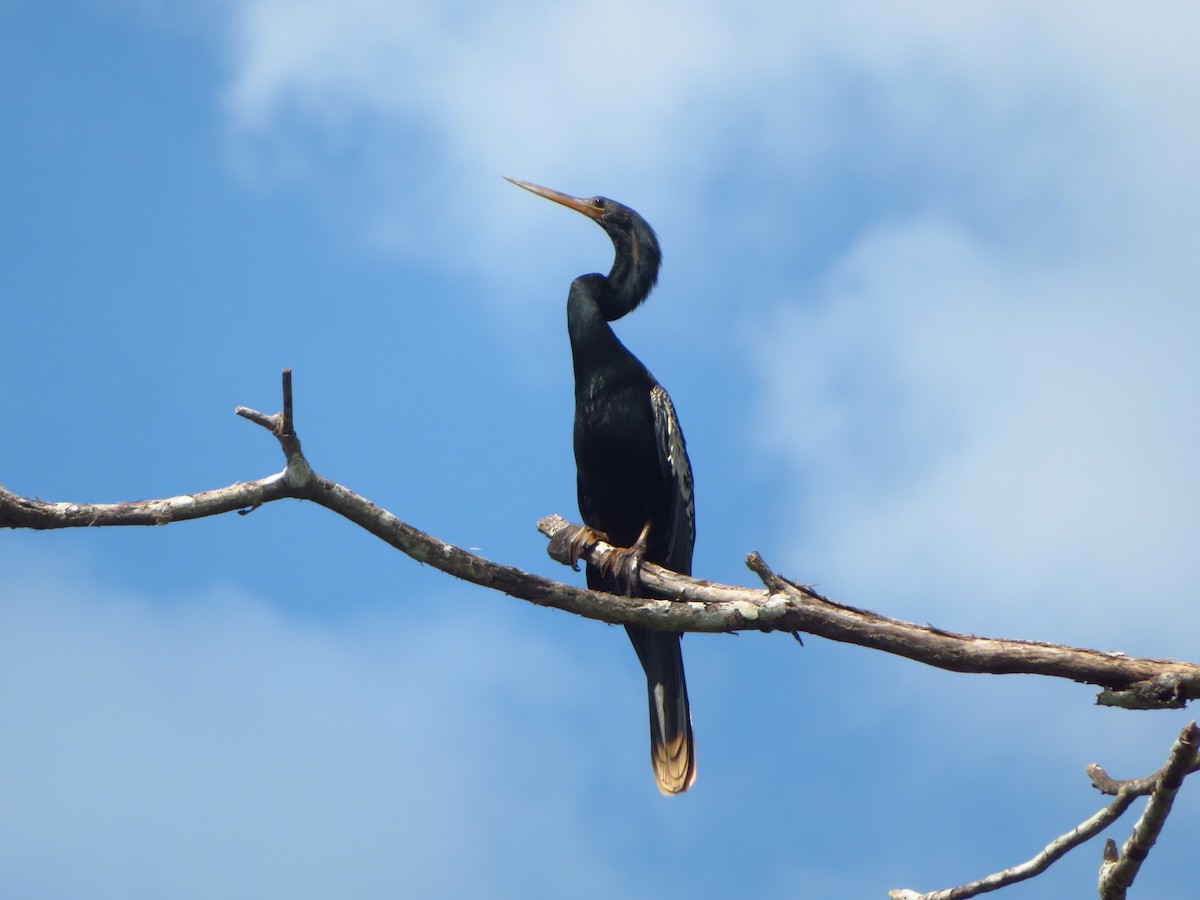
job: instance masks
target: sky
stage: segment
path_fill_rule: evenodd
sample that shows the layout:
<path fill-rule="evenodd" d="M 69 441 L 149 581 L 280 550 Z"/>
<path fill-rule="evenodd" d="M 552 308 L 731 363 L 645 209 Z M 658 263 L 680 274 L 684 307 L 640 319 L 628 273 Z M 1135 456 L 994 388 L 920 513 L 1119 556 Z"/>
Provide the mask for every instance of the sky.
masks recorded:
<path fill-rule="evenodd" d="M 297 428 L 312 466 L 435 536 L 554 579 L 582 580 L 548 558 L 534 523 L 550 512 L 575 517 L 571 370 L 563 307 L 571 278 L 609 267 L 611 246 L 594 224 L 503 182 L 505 175 L 632 205 L 658 230 L 666 261 L 651 301 L 615 329 L 671 392 L 687 437 L 698 489 L 697 575 L 748 585 L 747 553 L 845 603 L 958 631 L 1195 660 L 1200 502 L 1197 336 L 1200 214 L 1199 13 L 1192 4 L 976 2 L 887 3 L 482 3 L 373 0 L 0 0 L 1 484 L 47 500 L 104 502 L 167 496 L 268 476 L 283 467 L 276 442 L 232 411 L 279 408 L 279 369 L 294 368 Z M 1092 761 L 1125 778 L 1155 771 L 1190 713 L 1098 709 L 1092 688 L 1045 679 L 957 675 L 814 637 L 690 635 L 684 640 L 700 776 L 687 796 L 662 798 L 648 767 L 643 678 L 622 630 L 531 606 L 421 567 L 324 510 L 287 500 L 251 513 L 163 527 L 0 534 L 0 881 L 19 898 L 499 897 L 884 897 L 889 889 L 950 887 L 1020 862 L 1103 806 L 1082 771 Z M 1200 807 L 1187 784 L 1133 894 L 1167 900 L 1191 895 Z M 1097 840 L 1006 897 L 1091 896 L 1102 847 Z"/>

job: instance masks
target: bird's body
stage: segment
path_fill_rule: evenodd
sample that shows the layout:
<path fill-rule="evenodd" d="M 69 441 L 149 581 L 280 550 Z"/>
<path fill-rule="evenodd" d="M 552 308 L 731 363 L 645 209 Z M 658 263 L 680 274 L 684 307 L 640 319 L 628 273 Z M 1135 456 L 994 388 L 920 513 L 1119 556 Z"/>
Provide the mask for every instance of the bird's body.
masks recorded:
<path fill-rule="evenodd" d="M 587 566 L 588 587 L 617 594 L 636 592 L 636 569 L 642 559 L 690 575 L 695 532 L 692 474 L 683 437 L 670 397 L 644 366 L 618 339 L 609 324 L 640 305 L 654 285 L 662 257 L 655 233 L 637 213 L 604 197 L 583 200 L 523 182 L 514 183 L 586 214 L 603 227 L 613 240 L 616 255 L 609 275 L 587 274 L 572 281 L 566 309 L 575 380 L 574 444 L 580 513 L 586 526 L 605 535 L 610 544 L 624 549 L 615 564 L 604 569 Z M 658 787 L 665 794 L 685 792 L 695 779 L 695 756 L 679 634 L 625 626 L 648 679 L 652 762 Z"/>

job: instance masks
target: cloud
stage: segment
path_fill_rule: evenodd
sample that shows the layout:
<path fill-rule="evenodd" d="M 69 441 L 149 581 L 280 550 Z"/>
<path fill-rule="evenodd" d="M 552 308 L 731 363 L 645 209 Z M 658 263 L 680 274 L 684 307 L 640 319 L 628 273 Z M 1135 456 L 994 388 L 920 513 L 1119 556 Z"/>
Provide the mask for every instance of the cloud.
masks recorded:
<path fill-rule="evenodd" d="M 1147 290 L 1146 276 L 1096 261 L 1093 269 L 1016 265 L 964 231 L 942 223 L 918 222 L 868 235 L 845 258 L 811 305 L 779 308 L 769 334 L 757 336 L 763 382 L 771 387 L 758 410 L 761 423 L 796 484 L 798 519 L 788 542 L 867 597 L 905 597 L 912 617 L 938 616 L 961 627 L 1015 633 L 1033 619 L 1066 640 L 1131 638 L 1130 601 L 1137 596 L 1167 616 L 1190 618 L 1187 587 L 1200 573 L 1186 542 L 1198 525 L 1199 477 L 1192 462 L 1200 442 L 1200 425 L 1179 413 L 1196 393 L 1200 370 L 1188 345 L 1200 314 L 1166 294 L 1135 302 Z M 1154 620 L 1143 629 L 1163 636 Z"/>
<path fill-rule="evenodd" d="M 467 7 L 410 3 L 259 0 L 230 12 L 234 51 L 226 99 L 235 132 L 268 145 L 308 146 L 297 134 L 371 148 L 375 236 L 475 271 L 505 315 L 520 319 L 521 296 L 544 318 L 542 292 L 526 290 L 536 268 L 511 266 L 535 245 L 563 283 L 607 252 L 601 234 L 585 245 L 523 196 L 502 200 L 492 179 L 505 172 L 575 189 L 643 197 L 667 243 L 672 289 L 690 296 L 696 334 L 710 333 L 741 313 L 760 400 L 750 420 L 770 439 L 804 526 L 786 533 L 854 586 L 866 547 L 876 554 L 871 594 L 899 577 L 922 591 L 943 580 L 955 586 L 938 605 L 969 592 L 980 606 L 1025 617 L 1050 594 L 1063 621 L 1146 590 L 1171 609 L 1196 573 L 1180 537 L 1194 532 L 1196 428 L 1184 414 L 1200 378 L 1185 338 L 1197 325 L 1189 289 L 1200 273 L 1189 244 L 1198 227 L 1200 131 L 1184 91 L 1200 72 L 1189 38 L 1200 15 L 1189 4 L 1167 3 L 1150 19 L 1123 4 L 1101 3 L 1082 19 L 1073 4 L 940 3 L 912 12 L 870 2 L 838 7 L 696 4 Z M 729 297 L 773 296 L 758 308 Z"/>
<path fill-rule="evenodd" d="M 973 158 L 988 148 L 969 144 L 979 121 L 1017 121 L 1057 133 L 1055 119 L 1027 118 L 1041 109 L 1073 120 L 1095 112 L 1089 100 L 1103 95 L 1103 108 L 1128 112 L 1144 106 L 1146 87 L 1196 67 L 1177 17 L 1194 12 L 1180 5 L 1151 22 L 1114 3 L 1082 22 L 1070 4 L 937 4 L 922 13 L 898 15 L 887 4 L 863 3 L 828 9 L 753 4 L 734 13 L 719 3 L 575 4 L 568 8 L 538 0 L 503 7 L 376 0 L 255 1 L 231 7 L 228 28 L 231 68 L 225 103 L 235 127 L 254 134 L 284 128 L 298 117 L 335 136 L 363 117 L 392 121 L 438 143 L 439 174 L 490 165 L 530 167 L 530 176 L 581 176 L 600 165 L 609 178 L 669 179 L 671 186 L 724 174 L 728 146 L 769 155 L 786 173 L 802 145 L 845 150 L 846 129 L 864 116 L 883 115 L 908 152 L 954 150 Z M 1030 29 L 1020 11 L 1037 13 L 1041 28 Z M 961 106 L 969 118 L 947 118 L 947 106 Z M 748 124 L 757 132 L 734 133 L 728 127 Z M 392 132 L 399 145 L 409 140 L 403 130 Z"/>
<path fill-rule="evenodd" d="M 1159 3 L 1153 16 L 1121 4 L 938 3 L 917 10 L 886 5 L 458 4 L 254 0 L 222 5 L 228 149 L 247 186 L 307 197 L 333 233 L 455 276 L 444 301 L 528 315 L 559 330 L 546 296 L 607 259 L 603 233 L 500 182 L 503 173 L 630 201 L 649 216 L 667 245 L 663 298 L 621 327 L 650 333 L 637 347 L 676 393 L 694 449 L 709 560 L 749 547 L 843 600 L 947 627 L 1189 656 L 1196 494 L 1193 362 L 1197 128 L 1189 103 L 1197 66 L 1193 8 Z M 0 791 L 6 799 L 4 882 L 14 894 L 47 896 L 486 895 L 620 896 L 696 886 L 700 892 L 792 895 L 826 882 L 857 896 L 920 864 L 923 882 L 1009 863 L 1071 822 L 1056 799 L 1088 794 L 1077 773 L 1088 757 L 1137 775 L 1158 766 L 1173 721 L 1131 729 L 1125 715 L 1088 706 L 1088 689 L 1038 680 L 963 678 L 819 641 L 689 637 L 687 657 L 703 757 L 700 788 L 678 803 L 663 803 L 648 780 L 637 666 L 621 634 L 530 609 L 520 626 L 481 607 L 424 621 L 368 611 L 321 623 L 230 586 L 148 597 L 53 555 L 16 562 L 11 552 L 1 567 Z M 763 865 L 752 874 L 694 850 L 719 831 L 754 834 Z M 955 783 L 956 808 L 896 784 L 901 770 L 911 785 Z M 477 350 L 466 340 L 445 352 L 446 364 L 477 378 Z M 770 463 L 759 503 L 739 493 L 755 459 Z M 566 659 L 541 629 L 584 627 Z M 463 478 L 448 478 L 438 504 L 453 517 Z M 1184 849 L 1145 877 L 1171 881 Z M 513 356 L 540 359 L 541 344 L 515 341 Z M 926 828 L 898 829 L 879 803 Z M 159 558 L 139 577 L 174 579 Z M 510 384 L 488 353 L 489 382 Z M 848 868 L 845 847 L 872 848 Z M 281 210 L 264 201 L 260 232 Z M 246 283 L 278 277 L 270 262 Z"/>
<path fill-rule="evenodd" d="M 217 587 L 156 599 L 97 584 L 88 564 L 39 556 L 5 565 L 0 646 L 4 675 L 0 696 L 7 735 L 0 751 L 0 787 L 6 799 L 4 881 L 13 895 L 119 897 L 363 896 L 399 893 L 427 896 L 521 895 L 517 884 L 530 874 L 506 858 L 519 834 L 544 850 L 539 877 L 549 891 L 585 873 L 599 892 L 612 883 L 606 862 L 580 837 L 578 811 L 550 771 L 561 758 L 577 760 L 572 782 L 602 772 L 603 739 L 581 742 L 566 728 L 542 729 L 535 724 L 546 700 L 565 699 L 579 671 L 560 651 L 484 612 L 467 622 L 419 625 L 380 613 L 337 624 L 297 620 L 232 587 Z M 481 823 L 508 820 L 513 832 L 499 836 Z"/>
<path fill-rule="evenodd" d="M 645 205 L 671 248 L 779 271 L 785 253 L 818 266 L 880 220 L 939 212 L 966 219 L 1021 248 L 1053 253 L 1153 203 L 1144 180 L 1187 174 L 1197 126 L 1170 111 L 1198 66 L 1186 40 L 1191 8 L 1174 4 L 1151 21 L 1119 4 L 1102 4 L 1082 21 L 1071 4 L 940 4 L 900 14 L 884 3 L 859 3 L 841 7 L 753 5 L 734 11 L 720 4 L 552 4 L 536 0 L 503 7 L 376 0 L 258 0 L 230 7 L 226 33 L 230 69 L 224 97 L 236 159 L 253 178 L 293 181 L 381 249 L 475 274 L 506 315 L 527 292 L 531 270 L 508 264 L 537 246 L 562 265 L 563 278 L 600 265 L 606 247 L 555 227 L 529 197 L 505 196 L 504 173 L 583 193 L 602 192 Z M 1153 142 L 1155 164 L 1125 172 L 1129 157 Z"/>
<path fill-rule="evenodd" d="M 254 2 L 234 9 L 229 25 L 231 76 L 225 95 L 234 157 L 241 172 L 254 181 L 298 183 L 377 247 L 401 256 L 492 274 L 515 256 L 531 256 L 533 224 L 546 221 L 545 211 L 500 182 L 501 174 L 529 178 L 579 193 L 629 191 L 631 185 L 688 165 L 671 134 L 693 134 L 688 113 L 721 78 L 726 36 L 712 11 L 669 4 L 623 7 L 592 2 L 568 7 L 538 2 L 502 6 L 314 0 L 302 3 Z M 506 280 L 480 295 L 494 296 L 507 312 L 522 295 L 522 272 L 509 270 Z M 561 229 L 543 228 L 556 244 Z M 687 157 L 704 164 L 706 155 Z"/>

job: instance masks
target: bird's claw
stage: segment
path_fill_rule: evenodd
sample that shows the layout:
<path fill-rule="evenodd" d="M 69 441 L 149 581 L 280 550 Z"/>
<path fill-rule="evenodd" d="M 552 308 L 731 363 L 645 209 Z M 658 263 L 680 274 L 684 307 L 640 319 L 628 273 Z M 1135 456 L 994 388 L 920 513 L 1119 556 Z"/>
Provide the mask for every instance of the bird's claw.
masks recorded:
<path fill-rule="evenodd" d="M 550 556 L 557 561 L 571 566 L 575 571 L 579 571 L 579 560 L 598 543 L 608 541 L 607 535 L 588 526 L 569 525 L 556 533 L 549 542 L 547 549 Z"/>
<path fill-rule="evenodd" d="M 644 546 L 637 544 L 629 548 L 614 548 L 600 568 L 613 581 L 624 596 L 636 597 L 640 586 L 640 572 L 645 550 Z"/>
<path fill-rule="evenodd" d="M 649 527 L 647 523 L 635 543 L 629 548 L 612 547 L 603 563 L 597 564 L 596 568 L 613 583 L 624 596 L 637 597 L 640 586 L 640 570 L 647 547 Z M 569 565 L 575 570 L 579 571 L 579 561 L 600 542 L 610 543 L 608 535 L 587 525 L 568 525 L 557 532 L 550 540 L 547 547 L 548 554 L 557 561 Z"/>

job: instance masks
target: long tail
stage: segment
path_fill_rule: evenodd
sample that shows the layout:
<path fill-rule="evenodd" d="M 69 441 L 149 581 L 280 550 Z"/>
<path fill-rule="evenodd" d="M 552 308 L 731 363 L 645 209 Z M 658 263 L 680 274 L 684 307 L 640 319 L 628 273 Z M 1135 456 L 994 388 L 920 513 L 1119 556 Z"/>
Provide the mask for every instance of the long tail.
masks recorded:
<path fill-rule="evenodd" d="M 681 649 L 681 634 L 654 631 L 636 626 L 625 626 L 646 674 L 648 691 L 652 766 L 659 789 L 665 796 L 681 793 L 692 787 L 696 777 L 694 745 L 689 705 Z"/>

